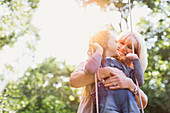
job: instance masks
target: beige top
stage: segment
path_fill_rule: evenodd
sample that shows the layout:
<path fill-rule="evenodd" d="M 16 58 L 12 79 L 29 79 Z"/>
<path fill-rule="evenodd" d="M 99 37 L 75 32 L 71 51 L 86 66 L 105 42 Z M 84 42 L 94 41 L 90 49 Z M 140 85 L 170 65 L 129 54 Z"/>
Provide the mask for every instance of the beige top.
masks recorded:
<path fill-rule="evenodd" d="M 91 95 L 90 97 L 84 98 L 82 99 L 80 103 L 78 108 L 77 113 L 93 113 L 93 101 Z"/>
<path fill-rule="evenodd" d="M 94 85 L 92 83 L 91 85 L 85 86 L 82 90 L 82 98 L 78 108 L 77 113 L 93 113 L 93 100 L 91 95 L 90 92 L 85 95 L 83 95 L 85 89 L 86 91 L 87 88 L 91 88 L 91 90 Z M 85 62 L 81 62 L 77 67 L 75 71 L 72 73 L 80 71 L 84 71 Z"/>

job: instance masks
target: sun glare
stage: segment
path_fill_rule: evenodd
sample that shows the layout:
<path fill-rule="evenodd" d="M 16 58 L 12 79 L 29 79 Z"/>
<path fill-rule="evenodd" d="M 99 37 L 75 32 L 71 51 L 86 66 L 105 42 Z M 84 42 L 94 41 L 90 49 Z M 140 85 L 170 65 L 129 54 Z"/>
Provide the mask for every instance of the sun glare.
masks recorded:
<path fill-rule="evenodd" d="M 37 48 L 36 53 L 36 60 L 42 61 L 45 57 L 53 56 L 57 58 L 57 60 L 65 60 L 67 63 L 72 64 L 77 64 L 81 61 L 86 60 L 87 56 L 86 52 L 88 48 L 88 44 L 89 36 L 93 35 L 96 32 L 102 29 L 103 29 L 106 24 L 112 24 L 112 25 L 117 32 L 119 32 L 120 28 L 119 24 L 121 21 L 122 29 L 123 31 L 127 30 L 127 26 L 125 20 L 121 20 L 121 16 L 120 12 L 116 11 L 102 11 L 99 6 L 91 5 L 87 6 L 86 9 L 84 8 L 79 7 L 77 3 L 73 0 L 64 0 L 60 1 L 52 0 L 45 0 L 41 1 L 38 9 L 33 19 L 33 23 L 40 28 L 41 38 L 41 40 Z M 137 7 L 133 13 L 133 29 L 135 26 L 136 22 L 138 22 L 141 16 L 139 14 L 136 19 L 135 15 L 140 11 L 142 13 L 143 9 Z"/>
<path fill-rule="evenodd" d="M 86 9 L 82 8 L 73 0 L 64 0 L 60 1 L 54 0 L 42 0 L 40 3 L 38 8 L 34 15 L 32 20 L 32 24 L 37 27 L 40 31 L 40 40 L 36 46 L 36 50 L 34 54 L 34 63 L 30 63 L 32 58 L 30 57 L 33 55 L 24 56 L 22 55 L 26 53 L 18 53 L 24 51 L 26 47 L 21 47 L 23 44 L 23 42 L 19 41 L 14 45 L 13 51 L 17 51 L 18 56 L 12 57 L 9 62 L 9 58 L 1 56 L 1 59 L 4 59 L 0 66 L 1 68 L 6 61 L 10 66 L 11 62 L 17 62 L 14 64 L 19 64 L 18 68 L 18 73 L 23 73 L 26 68 L 32 64 L 34 68 L 36 63 L 40 63 L 46 58 L 51 57 L 56 57 L 56 61 L 66 61 L 67 64 L 77 65 L 79 62 L 87 60 L 87 55 L 88 43 L 89 37 L 93 35 L 96 32 L 105 28 L 104 26 L 111 23 L 115 30 L 119 32 L 120 30 L 119 23 L 121 22 L 122 26 L 122 30 L 127 30 L 127 26 L 124 20 L 120 21 L 121 17 L 120 12 L 116 11 L 107 11 L 105 12 L 101 10 L 99 6 L 87 6 Z M 134 7 L 132 11 L 133 22 L 134 26 L 139 20 L 141 16 L 145 16 L 149 13 L 146 13 L 146 7 Z M 6 56 L 10 56 L 11 52 L 10 52 L 12 48 L 8 48 L 3 51 Z M 139 11 L 142 15 L 137 15 Z M 26 40 L 29 38 L 24 38 L 21 40 Z M 16 59 L 21 59 L 17 61 Z M 25 59 L 24 63 L 22 61 Z M 26 36 L 29 37 L 31 36 Z"/>
<path fill-rule="evenodd" d="M 86 59 L 87 56 L 86 53 L 88 47 L 88 43 L 89 37 L 90 36 L 95 32 L 96 32 L 100 29 L 101 30 L 104 25 L 113 23 L 115 27 L 118 26 L 119 18 L 120 18 L 118 13 L 116 12 L 107 12 L 101 11 L 99 6 L 88 6 L 85 11 L 85 9 L 84 8 L 80 8 L 77 3 L 73 0 L 67 1 L 67 5 L 65 0 L 59 2 L 55 0 L 43 0 L 40 4 L 40 5 L 33 19 L 33 24 L 39 27 L 41 31 L 40 30 L 41 37 L 41 41 L 40 41 L 36 51 L 36 60 L 42 61 L 45 57 L 53 56 L 57 58 L 59 60 L 65 60 L 70 64 L 77 64 L 81 61 Z"/>

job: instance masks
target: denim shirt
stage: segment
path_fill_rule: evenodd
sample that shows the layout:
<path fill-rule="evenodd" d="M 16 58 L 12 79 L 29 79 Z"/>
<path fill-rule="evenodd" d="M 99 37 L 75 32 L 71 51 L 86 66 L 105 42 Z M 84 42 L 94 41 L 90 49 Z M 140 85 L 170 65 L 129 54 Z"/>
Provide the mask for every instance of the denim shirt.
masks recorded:
<path fill-rule="evenodd" d="M 130 68 L 132 67 L 127 66 L 125 62 L 121 61 L 118 62 L 115 58 L 110 57 L 106 57 L 104 64 L 102 67 L 113 67 L 117 68 L 121 70 L 125 73 L 127 77 L 131 78 L 134 82 L 135 83 L 136 83 L 135 78 L 136 75 L 136 78 L 139 84 L 139 86 L 142 86 L 144 83 L 144 75 L 142 67 L 140 62 L 139 59 L 133 59 L 133 61 L 134 69 Z M 93 53 L 95 54 L 90 58 L 87 61 L 85 65 L 85 69 L 84 70 L 86 74 L 91 74 L 91 75 L 97 72 L 97 71 L 101 65 L 101 62 L 102 56 L 97 53 Z"/>

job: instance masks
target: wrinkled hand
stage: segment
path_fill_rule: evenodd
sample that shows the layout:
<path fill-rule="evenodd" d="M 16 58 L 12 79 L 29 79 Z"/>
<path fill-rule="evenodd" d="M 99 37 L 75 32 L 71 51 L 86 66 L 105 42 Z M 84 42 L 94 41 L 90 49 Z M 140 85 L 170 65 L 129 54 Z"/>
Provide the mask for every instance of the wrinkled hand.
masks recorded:
<path fill-rule="evenodd" d="M 133 83 L 132 79 L 131 79 L 127 77 L 126 76 L 122 71 L 116 68 L 108 67 L 103 67 L 105 68 L 100 68 L 99 71 L 99 75 L 101 79 L 109 77 L 109 78 L 104 81 L 103 83 L 105 87 L 109 87 L 109 89 L 129 89 Z M 114 86 L 115 84 L 116 81 L 116 86 Z"/>

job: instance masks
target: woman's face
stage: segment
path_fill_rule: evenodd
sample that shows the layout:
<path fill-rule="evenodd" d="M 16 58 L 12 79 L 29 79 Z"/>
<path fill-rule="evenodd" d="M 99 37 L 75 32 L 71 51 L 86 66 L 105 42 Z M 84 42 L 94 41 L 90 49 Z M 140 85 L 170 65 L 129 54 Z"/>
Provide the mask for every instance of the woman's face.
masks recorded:
<path fill-rule="evenodd" d="M 132 50 L 132 40 L 131 36 L 127 36 L 129 37 L 122 38 L 118 41 L 119 49 L 118 48 L 119 52 L 119 55 L 121 59 L 125 60 L 126 59 L 126 55 L 129 53 L 130 53 L 134 52 Z M 137 47 L 137 42 L 133 37 L 133 40 L 134 48 Z"/>
<path fill-rule="evenodd" d="M 107 55 L 105 56 L 112 57 L 118 57 L 119 54 L 117 41 L 116 38 L 117 37 L 115 37 L 111 35 L 110 34 L 110 38 L 108 42 L 107 48 L 106 52 L 107 50 Z"/>

